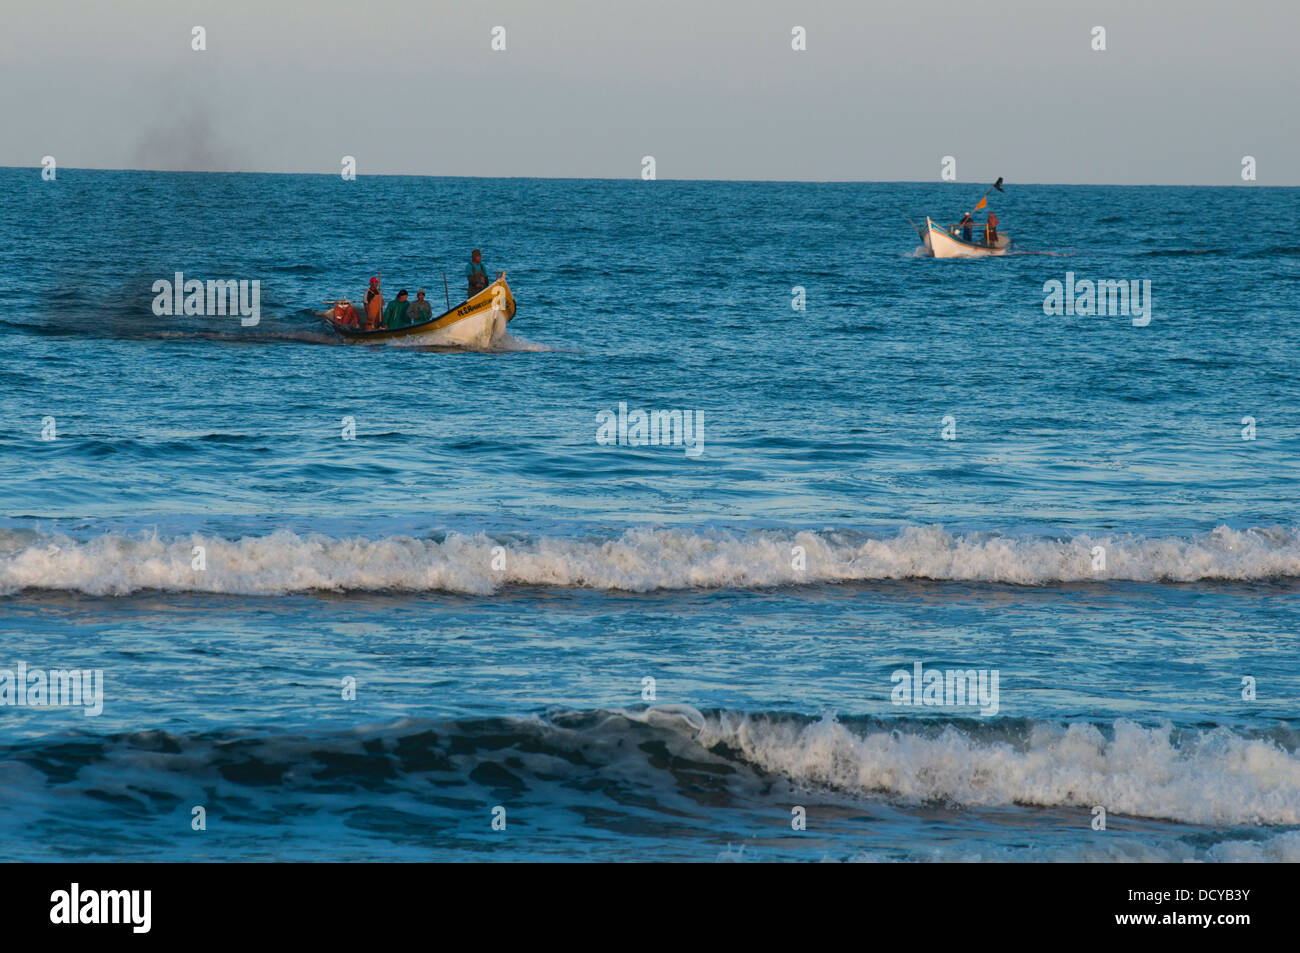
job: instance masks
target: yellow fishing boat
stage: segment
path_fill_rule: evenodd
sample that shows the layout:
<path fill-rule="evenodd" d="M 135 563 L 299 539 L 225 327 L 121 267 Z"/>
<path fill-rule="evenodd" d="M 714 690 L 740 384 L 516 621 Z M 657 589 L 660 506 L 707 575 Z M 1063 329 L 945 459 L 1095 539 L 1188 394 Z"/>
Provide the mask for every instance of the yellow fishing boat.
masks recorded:
<path fill-rule="evenodd" d="M 409 343 L 437 346 L 450 346 L 489 349 L 505 336 L 507 324 L 516 314 L 516 304 L 503 271 L 492 284 L 443 313 L 419 323 L 393 328 L 381 326 L 368 328 L 365 315 L 347 299 L 335 300 L 329 310 L 318 313 L 345 340 L 351 343 L 373 343 L 399 339 L 412 339 Z"/>

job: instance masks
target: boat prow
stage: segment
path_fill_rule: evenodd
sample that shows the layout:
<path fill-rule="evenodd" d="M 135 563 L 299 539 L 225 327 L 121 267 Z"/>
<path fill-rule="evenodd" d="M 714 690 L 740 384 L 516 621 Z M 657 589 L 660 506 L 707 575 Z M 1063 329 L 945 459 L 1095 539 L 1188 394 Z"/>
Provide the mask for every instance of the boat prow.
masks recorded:
<path fill-rule="evenodd" d="M 931 256 L 938 258 L 979 257 L 1003 255 L 1009 246 L 1009 236 L 1000 232 L 995 240 L 983 242 L 968 242 L 957 236 L 954 226 L 946 227 L 936 223 L 927 216 L 926 227 L 922 236 L 925 248 Z"/>
<path fill-rule="evenodd" d="M 402 339 L 402 343 L 487 350 L 494 346 L 505 336 L 507 324 L 516 314 L 515 302 L 503 271 L 496 280 L 486 288 L 445 312 L 420 323 L 398 328 L 378 328 L 366 331 L 363 324 L 348 323 L 343 316 L 355 316 L 356 312 L 347 299 L 336 301 L 330 309 L 319 314 L 348 343 L 375 343 Z"/>

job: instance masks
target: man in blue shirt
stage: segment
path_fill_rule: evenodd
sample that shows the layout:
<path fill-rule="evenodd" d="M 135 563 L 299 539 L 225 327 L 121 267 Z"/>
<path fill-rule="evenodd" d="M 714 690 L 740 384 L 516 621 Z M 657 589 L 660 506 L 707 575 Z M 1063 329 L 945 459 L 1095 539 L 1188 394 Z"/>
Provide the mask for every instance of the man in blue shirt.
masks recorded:
<path fill-rule="evenodd" d="M 468 281 L 468 297 L 472 297 L 486 288 L 489 284 L 486 269 L 481 260 L 481 253 L 479 249 L 475 249 L 472 253 L 470 264 L 465 268 Z"/>

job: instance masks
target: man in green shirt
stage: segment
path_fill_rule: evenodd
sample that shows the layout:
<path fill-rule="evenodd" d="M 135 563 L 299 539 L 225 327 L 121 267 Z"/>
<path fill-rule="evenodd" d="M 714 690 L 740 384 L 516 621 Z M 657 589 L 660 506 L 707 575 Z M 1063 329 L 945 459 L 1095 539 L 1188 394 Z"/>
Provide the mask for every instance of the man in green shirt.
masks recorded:
<path fill-rule="evenodd" d="M 410 323 L 407 313 L 409 307 L 408 292 L 403 288 L 398 294 L 395 300 L 388 305 L 384 313 L 384 327 L 389 330 L 407 327 Z"/>
<path fill-rule="evenodd" d="M 422 289 L 417 292 L 417 300 L 411 303 L 407 312 L 407 318 L 411 324 L 418 324 L 429 320 L 432 316 L 431 304 L 425 300 L 425 291 Z"/>

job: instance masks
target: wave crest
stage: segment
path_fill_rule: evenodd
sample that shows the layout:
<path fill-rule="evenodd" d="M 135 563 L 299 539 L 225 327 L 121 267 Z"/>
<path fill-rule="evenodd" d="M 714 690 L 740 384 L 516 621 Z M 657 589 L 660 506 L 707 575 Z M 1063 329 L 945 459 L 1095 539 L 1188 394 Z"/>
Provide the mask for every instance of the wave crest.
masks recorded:
<path fill-rule="evenodd" d="M 534 586 L 639 592 L 704 588 L 760 588 L 880 580 L 966 581 L 1030 586 L 1107 581 L 1182 583 L 1204 580 L 1251 581 L 1300 577 L 1300 534 L 1291 528 L 1221 528 L 1194 537 L 1078 536 L 1067 539 L 991 534 L 952 534 L 938 526 L 905 528 L 890 538 L 853 531 L 729 530 L 634 528 L 615 536 L 505 538 L 452 532 L 434 537 L 341 538 L 284 531 L 235 539 L 201 535 L 167 540 L 154 535 L 104 534 L 82 540 L 30 532 L 0 531 L 0 594 L 28 589 L 73 591 L 94 595 L 123 595 L 142 590 L 185 591 L 252 595 L 312 591 L 442 591 L 488 596 L 508 586 Z M 207 568 L 195 570 L 195 547 L 202 547 Z M 1098 546 L 1104 553 L 1104 566 L 1098 568 Z"/>
<path fill-rule="evenodd" d="M 857 732 L 831 716 L 812 723 L 721 712 L 706 722 L 697 742 L 707 748 L 722 744 L 746 762 L 801 783 L 865 794 L 882 794 L 910 801 L 944 801 L 968 807 L 1025 806 L 1103 806 L 1108 813 L 1211 825 L 1300 825 L 1300 759 L 1270 740 L 1240 735 L 1222 727 L 1176 739 L 1172 724 L 1148 728 L 1126 720 L 1115 721 L 1109 737 L 1093 724 L 1034 722 L 1021 742 L 978 737 L 975 733 L 947 723 L 938 734 L 895 730 Z"/>

